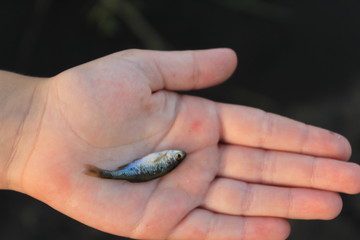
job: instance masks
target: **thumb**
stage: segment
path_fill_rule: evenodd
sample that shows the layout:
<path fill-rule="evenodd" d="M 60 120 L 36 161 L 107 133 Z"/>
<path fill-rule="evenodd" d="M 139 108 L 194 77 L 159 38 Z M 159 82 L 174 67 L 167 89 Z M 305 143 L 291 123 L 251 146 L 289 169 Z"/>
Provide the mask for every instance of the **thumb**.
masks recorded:
<path fill-rule="evenodd" d="M 188 90 L 205 88 L 214 85 L 218 84 L 226 80 L 235 70 L 237 63 L 237 58 L 235 53 L 232 49 L 221 48 L 219 49 L 184 51 L 175 51 L 169 52 L 142 50 L 130 50 L 123 52 L 122 57 L 141 64 L 142 69 L 149 79 L 149 84 L 152 90 L 155 91 L 163 89 L 172 90 Z"/>

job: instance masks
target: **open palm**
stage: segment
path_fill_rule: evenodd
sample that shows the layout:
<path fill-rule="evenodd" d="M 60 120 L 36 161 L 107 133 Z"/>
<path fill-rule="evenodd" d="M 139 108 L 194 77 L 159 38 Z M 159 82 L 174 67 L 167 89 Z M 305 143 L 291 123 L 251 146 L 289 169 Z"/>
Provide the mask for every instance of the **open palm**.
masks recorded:
<path fill-rule="evenodd" d="M 37 198 L 69 216 L 95 228 L 114 234 L 143 239 L 271 239 L 285 239 L 289 232 L 289 226 L 282 218 L 317 219 L 329 219 L 335 217 L 341 209 L 341 200 L 335 192 L 355 193 L 359 191 L 359 167 L 341 160 L 349 159 L 350 148 L 346 140 L 336 134 L 255 109 L 239 106 L 217 103 L 201 98 L 177 94 L 171 90 L 188 90 L 202 88 L 220 83 L 230 76 L 236 65 L 236 57 L 232 51 L 225 49 L 204 51 L 162 52 L 133 50 L 116 53 L 66 71 L 44 82 L 38 91 L 43 102 L 38 113 L 39 124 L 34 133 L 35 139 L 26 158 L 21 165 L 17 189 Z M 159 179 L 143 183 L 130 183 L 126 181 L 108 180 L 91 177 L 84 174 L 84 165 L 90 164 L 107 169 L 113 169 L 149 153 L 168 149 L 185 150 L 189 155 L 173 172 Z"/>

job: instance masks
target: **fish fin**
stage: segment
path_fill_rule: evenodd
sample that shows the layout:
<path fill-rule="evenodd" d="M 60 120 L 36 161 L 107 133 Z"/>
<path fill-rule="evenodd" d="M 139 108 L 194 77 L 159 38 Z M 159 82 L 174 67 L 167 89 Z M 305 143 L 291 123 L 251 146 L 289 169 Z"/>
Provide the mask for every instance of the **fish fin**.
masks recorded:
<path fill-rule="evenodd" d="M 97 177 L 101 177 L 101 173 L 103 170 L 95 166 L 88 164 L 85 165 L 85 169 L 84 173 L 89 176 Z"/>

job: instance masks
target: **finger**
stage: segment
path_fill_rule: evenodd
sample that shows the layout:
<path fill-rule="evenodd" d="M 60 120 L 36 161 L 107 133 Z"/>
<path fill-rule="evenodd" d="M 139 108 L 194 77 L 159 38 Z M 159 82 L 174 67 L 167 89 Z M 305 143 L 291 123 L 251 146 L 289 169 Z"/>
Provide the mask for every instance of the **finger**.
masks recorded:
<path fill-rule="evenodd" d="M 260 110 L 247 107 L 234 105 L 217 103 L 218 114 L 220 121 L 221 133 L 220 131 L 222 141 L 229 143 L 247 146 L 276 150 L 293 152 L 337 159 L 346 160 L 351 156 L 351 148 L 349 143 L 344 137 L 329 131 L 302 123 L 274 114 L 264 112 Z"/>
<path fill-rule="evenodd" d="M 209 240 L 214 239 L 214 240 L 223 239 L 240 239 L 244 240 L 251 239 L 267 240 L 286 239 L 291 231 L 288 223 L 282 219 L 272 218 L 242 217 L 223 215 L 214 213 L 201 209 L 196 209 L 183 219 L 170 235 L 167 239 L 179 239 L 198 240 L 205 239 Z"/>
<path fill-rule="evenodd" d="M 220 149 L 221 160 L 220 161 L 219 176 L 241 180 L 248 182 L 254 182 L 275 185 L 280 185 L 313 188 L 345 193 L 354 194 L 360 192 L 360 166 L 356 164 L 324 158 L 320 158 L 290 153 L 274 151 L 268 151 L 246 147 L 222 145 Z"/>
<path fill-rule="evenodd" d="M 281 217 L 295 219 L 331 219 L 337 216 L 341 210 L 342 206 L 342 201 L 338 194 L 317 190 L 298 188 L 289 188 L 252 184 L 224 178 L 218 178 L 212 184 L 204 200 L 203 207 L 209 210 L 225 214 L 252 216 L 260 216 Z"/>
<path fill-rule="evenodd" d="M 148 78 L 152 91 L 156 91 L 161 89 L 176 90 L 189 90 L 203 88 L 218 84 L 224 81 L 232 74 L 236 67 L 237 63 L 236 55 L 233 50 L 227 49 L 210 49 L 212 50 L 178 51 L 169 52 L 134 50 L 126 51 L 121 53 L 123 58 L 136 63 Z"/>

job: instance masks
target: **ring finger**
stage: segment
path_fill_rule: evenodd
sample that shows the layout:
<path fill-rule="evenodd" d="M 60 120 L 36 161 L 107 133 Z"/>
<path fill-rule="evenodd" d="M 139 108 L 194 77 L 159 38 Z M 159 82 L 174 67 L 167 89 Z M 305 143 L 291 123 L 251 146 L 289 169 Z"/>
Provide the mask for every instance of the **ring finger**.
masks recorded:
<path fill-rule="evenodd" d="M 281 217 L 293 219 L 331 219 L 337 216 L 342 207 L 342 201 L 338 194 L 324 191 L 300 188 L 291 188 L 270 186 L 254 184 L 250 184 L 236 180 L 221 178 L 217 178 L 212 183 L 202 205 L 202 207 L 215 212 L 234 215 L 255 216 L 262 216 Z"/>

